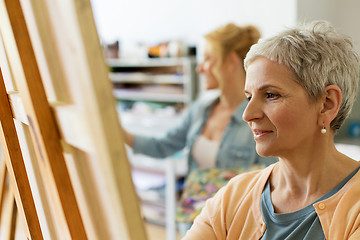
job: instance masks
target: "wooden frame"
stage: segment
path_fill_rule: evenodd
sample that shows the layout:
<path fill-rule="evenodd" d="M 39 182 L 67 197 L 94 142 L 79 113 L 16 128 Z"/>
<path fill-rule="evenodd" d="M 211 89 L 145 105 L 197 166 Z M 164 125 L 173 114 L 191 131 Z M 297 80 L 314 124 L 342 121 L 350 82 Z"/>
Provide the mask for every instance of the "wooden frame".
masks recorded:
<path fill-rule="evenodd" d="M 108 70 L 103 57 L 97 34 L 89 0 L 0 0 L 0 30 L 3 47 L 0 63 L 1 70 L 0 97 L 2 135 L 1 140 L 7 170 L 19 213 L 24 223 L 25 235 L 30 239 L 147 239 L 144 228 L 121 133 L 121 129 L 112 94 L 112 87 L 108 77 Z"/>

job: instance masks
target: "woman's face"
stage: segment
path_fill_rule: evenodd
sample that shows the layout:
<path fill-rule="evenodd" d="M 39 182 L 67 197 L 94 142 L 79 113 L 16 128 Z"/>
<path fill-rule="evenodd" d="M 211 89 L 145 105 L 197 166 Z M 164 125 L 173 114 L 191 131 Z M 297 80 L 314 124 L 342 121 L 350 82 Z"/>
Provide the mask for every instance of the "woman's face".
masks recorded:
<path fill-rule="evenodd" d="M 212 44 L 208 42 L 206 42 L 204 52 L 204 59 L 202 63 L 198 64 L 197 69 L 196 69 L 198 73 L 203 74 L 205 77 L 205 89 L 207 90 L 211 89 L 215 89 L 219 87 L 219 71 L 220 59 Z"/>
<path fill-rule="evenodd" d="M 248 122 L 253 132 L 257 151 L 261 156 L 271 156 L 286 157 L 299 151 L 303 152 L 315 142 L 317 134 L 320 134 L 320 129 L 317 123 L 320 106 L 317 102 L 312 102 L 303 87 L 294 81 L 295 77 L 291 70 L 285 66 L 269 60 L 263 57 L 259 57 L 249 65 L 246 76 L 245 93 L 249 101 L 248 105 L 243 115 L 243 119 Z"/>

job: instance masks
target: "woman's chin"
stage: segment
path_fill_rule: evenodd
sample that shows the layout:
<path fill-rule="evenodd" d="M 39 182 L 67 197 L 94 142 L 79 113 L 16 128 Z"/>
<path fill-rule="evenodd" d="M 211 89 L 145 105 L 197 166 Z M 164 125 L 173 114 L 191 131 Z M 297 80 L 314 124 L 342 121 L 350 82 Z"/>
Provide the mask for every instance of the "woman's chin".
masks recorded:
<path fill-rule="evenodd" d="M 211 90 L 218 89 L 219 85 L 218 87 L 218 84 L 213 81 L 206 81 L 204 85 L 204 88 L 207 90 Z"/>
<path fill-rule="evenodd" d="M 261 147 L 256 146 L 256 150 L 257 154 L 263 157 L 278 157 L 276 156 L 275 156 L 274 152 L 267 148 Z"/>

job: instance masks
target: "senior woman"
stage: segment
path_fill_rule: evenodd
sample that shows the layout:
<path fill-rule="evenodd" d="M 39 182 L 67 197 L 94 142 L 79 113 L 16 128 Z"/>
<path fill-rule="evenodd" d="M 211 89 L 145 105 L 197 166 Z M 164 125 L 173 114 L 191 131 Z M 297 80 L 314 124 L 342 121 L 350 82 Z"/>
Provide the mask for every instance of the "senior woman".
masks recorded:
<path fill-rule="evenodd" d="M 245 60 L 246 78 L 245 92 L 249 101 L 242 118 L 248 122 L 253 132 L 258 154 L 264 156 L 278 156 L 280 161 L 263 170 L 238 175 L 234 178 L 211 199 L 207 201 L 206 205 L 187 234 L 184 239 L 259 239 L 264 240 L 289 239 L 335 239 L 360 239 L 360 182 L 359 163 L 337 151 L 334 145 L 334 134 L 341 126 L 349 114 L 357 94 L 359 75 L 359 59 L 348 36 L 338 33 L 328 22 L 320 21 L 287 30 L 271 38 L 261 41 L 252 47 Z"/>

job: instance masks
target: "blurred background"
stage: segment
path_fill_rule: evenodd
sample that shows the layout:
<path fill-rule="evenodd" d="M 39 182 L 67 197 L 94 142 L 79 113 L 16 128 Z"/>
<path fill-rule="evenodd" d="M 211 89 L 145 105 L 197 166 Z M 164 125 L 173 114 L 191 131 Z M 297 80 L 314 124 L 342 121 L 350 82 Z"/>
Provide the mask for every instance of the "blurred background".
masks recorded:
<path fill-rule="evenodd" d="M 207 0 L 91 0 L 99 36 L 110 71 L 110 79 L 114 86 L 114 94 L 123 126 L 131 132 L 159 136 L 178 123 L 185 109 L 203 92 L 201 76 L 198 76 L 195 70 L 197 63 L 202 60 L 204 42 L 203 35 L 227 23 L 232 22 L 239 25 L 252 24 L 259 28 L 263 37 L 268 37 L 288 27 L 304 21 L 319 20 L 326 20 L 332 23 L 336 28 L 352 37 L 358 52 L 360 52 L 360 13 L 360 1 L 352 0 L 226 0 L 219 1 Z M 165 225 L 173 229 L 174 213 L 183 185 L 183 178 L 187 172 L 185 158 L 186 151 L 180 152 L 164 161 L 160 161 L 141 155 L 134 155 L 129 149 L 128 154 L 133 167 L 133 179 L 141 200 L 146 221 L 160 226 L 153 239 L 166 239 L 161 227 Z M 336 134 L 337 149 L 360 161 L 360 93 L 351 115 L 337 135 Z M 173 233 L 167 232 L 168 240 Z"/>

